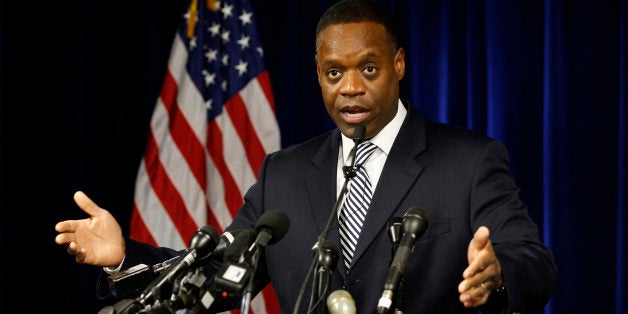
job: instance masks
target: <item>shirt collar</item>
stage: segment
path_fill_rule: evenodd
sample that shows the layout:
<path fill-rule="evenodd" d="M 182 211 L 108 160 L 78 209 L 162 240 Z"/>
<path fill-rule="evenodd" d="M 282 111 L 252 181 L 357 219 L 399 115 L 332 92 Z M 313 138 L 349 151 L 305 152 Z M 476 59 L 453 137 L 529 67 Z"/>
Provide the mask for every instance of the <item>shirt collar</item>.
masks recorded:
<path fill-rule="evenodd" d="M 398 109 L 394 118 L 377 134 L 372 138 L 369 141 L 376 145 L 382 151 L 387 155 L 388 155 L 396 137 L 407 114 L 407 110 L 402 103 L 400 99 L 398 102 Z M 341 133 L 342 143 L 342 147 L 344 164 L 348 164 L 348 159 L 350 155 L 350 152 L 354 145 L 353 140 Z"/>

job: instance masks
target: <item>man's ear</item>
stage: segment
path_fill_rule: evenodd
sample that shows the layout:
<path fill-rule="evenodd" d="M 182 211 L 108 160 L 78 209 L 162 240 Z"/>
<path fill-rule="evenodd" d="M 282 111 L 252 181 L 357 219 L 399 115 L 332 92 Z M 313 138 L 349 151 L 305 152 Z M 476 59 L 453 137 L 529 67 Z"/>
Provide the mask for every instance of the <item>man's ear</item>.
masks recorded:
<path fill-rule="evenodd" d="M 398 78 L 398 80 L 400 80 L 404 77 L 405 73 L 405 52 L 403 48 L 398 48 L 397 52 L 395 53 L 394 60 L 394 65 Z"/>
<path fill-rule="evenodd" d="M 315 55 L 314 58 L 315 63 L 316 67 L 317 78 L 320 86 L 321 82 L 321 69 L 319 64 L 317 55 Z"/>

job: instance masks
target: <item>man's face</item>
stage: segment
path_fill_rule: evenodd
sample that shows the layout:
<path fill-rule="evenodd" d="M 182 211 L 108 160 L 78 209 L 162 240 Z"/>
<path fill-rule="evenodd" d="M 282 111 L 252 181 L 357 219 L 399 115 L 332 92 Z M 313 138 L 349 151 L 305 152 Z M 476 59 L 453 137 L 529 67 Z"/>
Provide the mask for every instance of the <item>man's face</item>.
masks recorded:
<path fill-rule="evenodd" d="M 332 25 L 322 30 L 318 36 L 316 60 L 318 78 L 327 112 L 344 135 L 352 138 L 355 125 L 364 123 L 367 131 L 366 138 L 370 138 L 377 134 L 386 124 L 394 118 L 397 110 L 399 94 L 399 82 L 403 77 L 405 69 L 404 52 L 401 48 L 395 52 L 384 27 L 380 24 L 369 22 Z"/>

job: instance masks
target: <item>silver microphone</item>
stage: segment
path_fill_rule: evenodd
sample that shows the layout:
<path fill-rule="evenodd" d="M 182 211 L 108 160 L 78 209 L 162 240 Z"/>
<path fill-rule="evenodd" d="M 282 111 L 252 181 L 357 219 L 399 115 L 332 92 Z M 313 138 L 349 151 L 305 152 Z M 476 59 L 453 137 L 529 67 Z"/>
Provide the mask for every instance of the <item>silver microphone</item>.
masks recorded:
<path fill-rule="evenodd" d="M 356 312 L 355 302 L 349 292 L 345 290 L 340 289 L 332 292 L 328 297 L 326 301 L 327 306 L 330 314 L 355 314 Z"/>

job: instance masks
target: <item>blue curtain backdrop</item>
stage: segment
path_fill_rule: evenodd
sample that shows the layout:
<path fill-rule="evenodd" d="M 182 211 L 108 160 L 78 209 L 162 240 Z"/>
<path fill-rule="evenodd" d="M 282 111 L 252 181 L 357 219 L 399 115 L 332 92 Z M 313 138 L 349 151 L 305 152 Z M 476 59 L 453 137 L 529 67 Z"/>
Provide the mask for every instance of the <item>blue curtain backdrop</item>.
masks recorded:
<path fill-rule="evenodd" d="M 401 44 L 406 48 L 407 72 L 402 84 L 402 96 L 430 118 L 473 129 L 503 141 L 510 150 L 512 168 L 534 221 L 538 223 L 544 242 L 552 248 L 559 268 L 558 286 L 544 313 L 628 313 L 627 270 L 627 160 L 628 0 L 586 1 L 556 0 L 420 0 L 394 1 L 384 1 L 398 17 Z M 124 230 L 128 230 L 136 171 L 143 152 L 150 116 L 160 89 L 172 39 L 185 5 L 184 1 L 81 1 L 32 3 L 24 1 L 1 2 L 0 153 L 0 247 L 5 254 L 0 263 L 0 302 L 3 310 L 57 309 L 69 313 L 96 312 L 110 302 L 96 299 L 94 288 L 98 268 L 76 264 L 63 248 L 54 244 L 54 224 L 59 220 L 83 217 L 71 199 L 74 191 L 81 188 L 118 218 Z M 334 1 L 274 1 L 252 0 L 273 86 L 283 146 L 297 143 L 334 127 L 323 106 L 314 66 L 314 30 L 319 17 Z"/>

